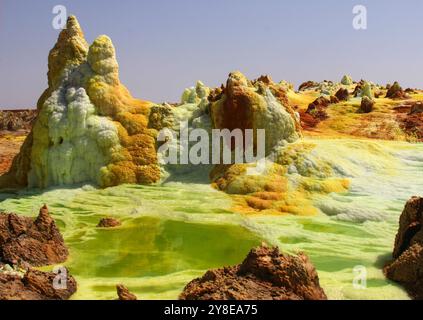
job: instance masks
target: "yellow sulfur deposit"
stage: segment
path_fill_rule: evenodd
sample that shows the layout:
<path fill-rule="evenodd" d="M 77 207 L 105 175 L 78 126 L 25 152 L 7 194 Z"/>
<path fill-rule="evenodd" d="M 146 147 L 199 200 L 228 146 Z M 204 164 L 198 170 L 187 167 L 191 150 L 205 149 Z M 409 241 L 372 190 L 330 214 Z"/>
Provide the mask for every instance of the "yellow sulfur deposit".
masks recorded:
<path fill-rule="evenodd" d="M 127 183 L 153 183 L 161 179 L 155 149 L 156 130 L 148 128 L 148 119 L 152 103 L 134 99 L 126 88 L 119 81 L 118 66 L 113 45 L 108 36 L 100 36 L 88 47 L 76 18 L 72 16 L 67 20 L 67 28 L 62 31 L 55 46 L 51 51 L 49 57 L 48 88 L 41 97 L 38 103 L 39 114 L 32 131 L 14 162 L 11 171 L 0 180 L 0 185 L 8 187 L 15 186 L 46 187 L 54 185 L 66 185 L 84 182 L 91 182 L 103 187 Z"/>

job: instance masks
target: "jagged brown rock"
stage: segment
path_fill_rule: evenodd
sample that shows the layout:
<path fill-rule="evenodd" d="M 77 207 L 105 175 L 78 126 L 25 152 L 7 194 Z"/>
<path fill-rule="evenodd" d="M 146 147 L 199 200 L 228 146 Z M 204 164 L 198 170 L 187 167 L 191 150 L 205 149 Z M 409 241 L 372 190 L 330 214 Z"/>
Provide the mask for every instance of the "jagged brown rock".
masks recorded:
<path fill-rule="evenodd" d="M 364 96 L 361 101 L 361 103 L 359 111 L 363 113 L 369 113 L 373 111 L 373 109 L 375 102 L 371 99 L 366 96 Z"/>
<path fill-rule="evenodd" d="M 121 226 L 121 222 L 118 220 L 113 218 L 107 217 L 109 218 L 105 218 L 101 219 L 97 226 L 97 227 L 102 228 L 111 228 Z"/>
<path fill-rule="evenodd" d="M 299 87 L 298 91 L 302 91 L 317 87 L 319 84 L 317 82 L 311 81 L 307 81 L 303 83 L 299 86 Z"/>
<path fill-rule="evenodd" d="M 316 120 L 316 124 L 321 121 L 327 119 L 328 117 L 326 110 L 327 107 L 331 104 L 331 100 L 325 97 L 321 96 L 322 97 L 319 97 L 309 105 L 305 113 L 311 116 Z"/>
<path fill-rule="evenodd" d="M 415 141 L 423 141 L 423 102 L 407 101 L 393 109 L 397 112 L 396 119 L 399 124 L 400 128 L 409 136 L 410 140 Z"/>
<path fill-rule="evenodd" d="M 335 97 L 340 101 L 348 101 L 349 97 L 349 93 L 348 89 L 342 88 L 341 88 L 336 92 Z"/>
<path fill-rule="evenodd" d="M 1 111 L 0 109 L 0 130 L 14 131 L 23 130 L 27 131 L 31 129 L 32 124 L 36 118 L 37 112 L 36 110 L 19 110 Z"/>
<path fill-rule="evenodd" d="M 188 284 L 180 295 L 180 299 L 185 300 L 325 300 L 327 298 L 322 288 L 320 287 L 317 273 L 314 267 L 306 255 L 301 253 L 297 256 L 286 255 L 279 252 L 278 248 L 269 248 L 265 246 L 261 246 L 251 250 L 244 261 L 239 265 L 220 269 L 207 271 L 202 277 L 192 281 Z"/>
<path fill-rule="evenodd" d="M 363 88 L 363 87 L 365 83 L 365 81 L 364 80 L 360 80 L 360 82 L 358 82 L 352 94 L 354 98 L 355 97 L 358 97 Z"/>
<path fill-rule="evenodd" d="M 137 300 L 137 296 L 130 292 L 128 288 L 121 284 L 120 284 L 116 286 L 117 290 L 117 293 L 119 300 L 126 301 L 132 301 Z"/>
<path fill-rule="evenodd" d="M 29 269 L 23 277 L 0 273 L 0 300 L 67 300 L 76 292 L 77 286 L 75 279 L 67 273 L 66 280 L 63 279 L 60 283 L 57 280 L 58 274 L 51 272 L 45 272 Z M 54 284 L 59 284 L 58 288 Z"/>
<path fill-rule="evenodd" d="M 28 217 L 22 217 L 15 214 L 0 214 L 0 259 L 4 262 L 12 264 L 25 263 L 35 266 L 40 266 L 51 265 L 64 262 L 68 256 L 68 251 L 64 243 L 63 238 L 55 224 L 54 220 L 49 214 L 47 206 L 45 205 L 40 209 L 39 216 L 34 220 Z"/>
<path fill-rule="evenodd" d="M 419 197 L 413 197 L 407 202 L 403 211 L 400 217 L 398 234 L 396 236 L 393 254 L 394 261 L 388 264 L 384 269 L 385 275 L 390 279 L 403 285 L 413 299 L 423 300 L 423 231 L 422 227 L 423 221 L 423 198 Z"/>
<path fill-rule="evenodd" d="M 395 81 L 393 85 L 389 87 L 388 92 L 387 90 L 386 98 L 395 99 L 407 99 L 408 97 L 408 96 L 399 84 L 399 83 Z"/>

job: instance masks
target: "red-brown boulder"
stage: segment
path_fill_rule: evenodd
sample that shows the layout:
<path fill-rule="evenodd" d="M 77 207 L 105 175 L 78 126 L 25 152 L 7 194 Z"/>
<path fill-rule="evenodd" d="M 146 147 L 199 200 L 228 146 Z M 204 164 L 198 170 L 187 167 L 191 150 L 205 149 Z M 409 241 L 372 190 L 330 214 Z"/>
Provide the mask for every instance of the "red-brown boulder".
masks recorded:
<path fill-rule="evenodd" d="M 411 297 L 422 301 L 423 297 L 423 231 L 422 227 L 423 223 L 423 198 L 417 197 L 412 197 L 407 203 L 400 217 L 398 234 L 396 236 L 393 254 L 394 261 L 388 264 L 384 269 L 385 274 L 389 279 L 402 284 Z"/>
<path fill-rule="evenodd" d="M 118 299 L 122 301 L 130 301 L 137 300 L 137 296 L 130 292 L 128 288 L 121 284 L 120 284 L 116 286 L 117 291 Z"/>
<path fill-rule="evenodd" d="M 0 214 L 0 258 L 2 262 L 12 264 L 29 264 L 33 266 L 41 266 L 57 264 L 65 261 L 68 256 L 68 251 L 66 247 L 62 236 L 57 228 L 54 220 L 49 214 L 47 206 L 45 204 L 40 210 L 38 217 L 35 220 L 28 217 L 22 217 L 15 214 Z"/>
<path fill-rule="evenodd" d="M 326 300 L 327 298 L 322 288 L 320 287 L 317 273 L 314 267 L 306 255 L 301 253 L 297 256 L 292 256 L 280 253 L 277 247 L 273 248 L 269 248 L 265 246 L 252 249 L 245 259 L 240 265 L 214 270 L 207 271 L 202 277 L 192 281 L 188 284 L 180 295 L 180 299 L 185 300 Z"/>
<path fill-rule="evenodd" d="M 67 300 L 76 292 L 77 286 L 75 279 L 68 274 L 64 277 L 52 272 L 45 272 L 29 269 L 24 276 L 5 274 L 7 273 L 0 273 L 0 300 Z M 62 281 L 57 281 L 59 276 Z"/>

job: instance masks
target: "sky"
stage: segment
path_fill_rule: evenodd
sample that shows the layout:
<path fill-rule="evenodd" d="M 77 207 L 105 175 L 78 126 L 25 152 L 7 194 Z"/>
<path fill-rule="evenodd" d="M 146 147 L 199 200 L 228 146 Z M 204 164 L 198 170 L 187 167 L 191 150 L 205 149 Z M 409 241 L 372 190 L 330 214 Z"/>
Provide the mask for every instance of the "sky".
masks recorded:
<path fill-rule="evenodd" d="M 362 78 L 383 84 L 398 80 L 403 87 L 423 87 L 423 1 L 419 0 L 290 0 L 119 0 L 0 0 L 0 109 L 35 107 L 37 100 L 47 85 L 47 62 L 48 52 L 55 44 L 59 31 L 53 28 L 52 21 L 55 16 L 51 11 L 55 5 L 65 5 L 68 15 L 76 14 L 89 44 L 102 33 L 110 36 L 116 48 L 121 80 L 135 97 L 157 102 L 178 102 L 185 87 L 193 86 L 197 80 L 202 80 L 206 85 L 215 87 L 225 82 L 230 71 L 239 70 L 249 78 L 256 78 L 262 74 L 269 74 L 275 81 L 286 80 L 298 85 L 307 80 L 340 80 L 343 74 L 351 74 L 356 81 Z M 367 9 L 367 30 L 354 30 L 352 22 L 354 17 L 353 10 L 354 5 L 364 5 Z"/>

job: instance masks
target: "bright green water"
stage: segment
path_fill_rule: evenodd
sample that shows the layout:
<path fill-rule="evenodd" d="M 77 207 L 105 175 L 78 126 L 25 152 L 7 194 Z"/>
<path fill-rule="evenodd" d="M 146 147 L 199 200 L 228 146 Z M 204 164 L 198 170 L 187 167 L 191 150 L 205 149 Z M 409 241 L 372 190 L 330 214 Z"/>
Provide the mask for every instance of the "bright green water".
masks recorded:
<path fill-rule="evenodd" d="M 122 282 L 142 299 L 176 299 L 186 283 L 210 269 L 240 263 L 250 248 L 264 240 L 288 252 L 305 251 L 317 268 L 322 286 L 331 299 L 406 299 L 406 295 L 402 289 L 386 280 L 381 271 L 382 266 L 390 257 L 399 217 L 406 200 L 423 189 L 423 145 L 378 143 L 368 148 L 368 143 L 352 141 L 336 146 L 329 141 L 316 142 L 315 157 L 330 157 L 340 166 L 337 170 L 351 179 L 351 190 L 345 195 L 316 196 L 314 202 L 322 211 L 321 215 L 314 217 L 243 215 L 231 211 L 231 199 L 225 194 L 215 191 L 208 184 L 171 183 L 161 186 L 149 186 L 127 185 L 101 190 L 88 186 L 49 190 L 38 194 L 35 190 L 13 194 L 0 194 L 0 209 L 35 216 L 43 203 L 47 203 L 63 234 L 70 251 L 70 258 L 65 264 L 76 278 L 79 286 L 75 299 L 116 299 L 115 285 Z M 353 288 L 353 268 L 359 264 L 367 268 L 367 289 Z M 105 230 L 94 227 L 103 216 L 116 217 L 123 222 L 122 227 Z"/>
<path fill-rule="evenodd" d="M 184 185 L 176 183 L 165 187 L 152 187 L 128 185 L 102 190 L 98 190 L 91 187 L 51 190 L 38 195 L 32 192 L 21 193 L 13 199 L 10 195 L 2 194 L 3 198 L 9 197 L 0 204 L 1 209 L 35 216 L 38 209 L 43 203 L 47 203 L 63 234 L 71 255 L 66 265 L 77 279 L 79 286 L 75 299 L 111 299 L 116 297 L 115 288 L 116 283 L 123 283 L 128 286 L 143 299 L 157 299 L 176 298 L 186 283 L 203 273 L 206 269 L 236 264 L 243 259 L 251 247 L 260 244 L 260 237 L 242 226 L 242 218 L 228 210 L 231 202 L 225 195 L 212 189 L 207 185 Z M 95 227 L 100 218 L 106 216 L 114 216 L 123 222 L 122 227 L 114 229 L 99 229 Z"/>

